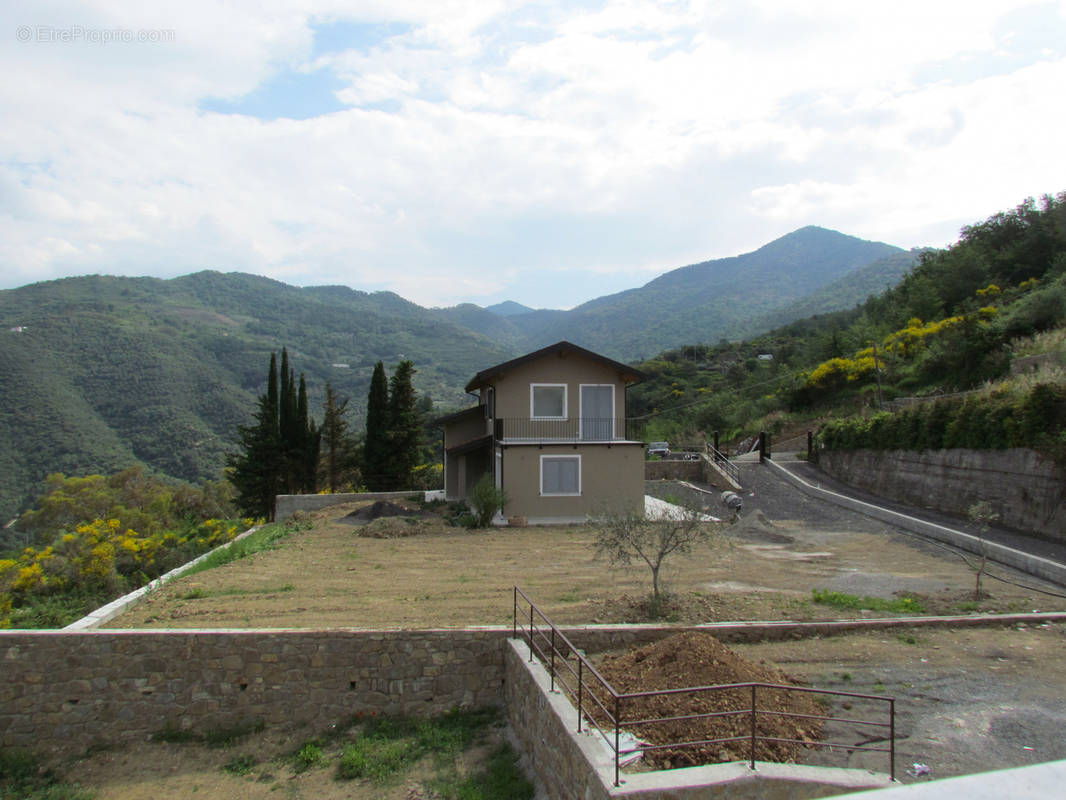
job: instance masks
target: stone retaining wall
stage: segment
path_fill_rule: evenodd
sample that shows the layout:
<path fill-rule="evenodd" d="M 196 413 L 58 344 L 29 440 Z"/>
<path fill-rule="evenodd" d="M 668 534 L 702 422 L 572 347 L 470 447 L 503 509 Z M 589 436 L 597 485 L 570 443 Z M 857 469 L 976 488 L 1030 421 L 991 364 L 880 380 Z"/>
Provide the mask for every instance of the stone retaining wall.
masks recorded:
<path fill-rule="evenodd" d="M 508 629 L 429 631 L 95 631 L 75 633 L 13 631 L 0 633 L 0 745 L 56 753 L 79 753 L 90 747 L 139 740 L 166 728 L 203 732 L 253 723 L 325 726 L 356 713 L 433 715 L 457 706 L 476 707 L 499 705 L 503 702 L 503 646 Z"/>
<path fill-rule="evenodd" d="M 989 501 L 1005 526 L 1066 542 L 1066 477 L 1053 461 L 1030 449 L 1016 448 L 1003 450 L 882 451 L 878 450 L 820 451 L 818 466 L 837 479 L 887 498 L 924 508 L 929 508 L 965 517 L 970 507 L 981 501 Z"/>

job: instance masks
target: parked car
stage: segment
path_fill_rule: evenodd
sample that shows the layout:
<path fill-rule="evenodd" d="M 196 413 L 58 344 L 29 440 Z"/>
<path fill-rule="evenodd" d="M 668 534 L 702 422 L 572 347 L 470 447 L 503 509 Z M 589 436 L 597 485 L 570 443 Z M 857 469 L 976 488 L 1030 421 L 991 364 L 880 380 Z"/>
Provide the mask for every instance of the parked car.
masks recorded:
<path fill-rule="evenodd" d="M 668 458 L 671 452 L 668 443 L 663 441 L 649 443 L 647 451 L 649 456 L 656 456 L 662 458 Z"/>

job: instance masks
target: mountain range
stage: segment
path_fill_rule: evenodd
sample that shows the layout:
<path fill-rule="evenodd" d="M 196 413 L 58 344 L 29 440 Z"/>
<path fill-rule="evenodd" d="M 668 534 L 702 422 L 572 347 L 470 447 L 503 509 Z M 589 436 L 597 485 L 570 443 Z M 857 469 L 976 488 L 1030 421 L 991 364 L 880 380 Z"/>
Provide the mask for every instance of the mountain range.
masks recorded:
<path fill-rule="evenodd" d="M 237 425 L 248 422 L 258 394 L 264 390 L 269 353 L 287 347 L 295 371 L 306 373 L 313 412 L 320 410 L 326 381 L 350 401 L 351 425 L 360 428 L 371 371 L 379 359 L 390 367 L 405 357 L 415 362 L 417 390 L 430 395 L 439 408 L 452 408 L 467 403 L 462 387 L 479 369 L 564 338 L 618 360 L 636 362 L 676 346 L 751 335 L 808 315 L 849 307 L 898 280 L 917 258 L 915 252 L 807 226 L 749 253 L 670 270 L 642 287 L 595 299 L 569 311 L 532 309 L 512 301 L 485 308 L 470 304 L 434 309 L 423 308 L 389 292 L 366 293 L 342 286 L 297 287 L 249 274 L 206 271 L 172 279 L 83 276 L 33 284 L 0 292 L 0 518 L 8 519 L 32 503 L 46 473 L 87 474 L 142 464 L 163 475 L 195 482 L 219 477 Z"/>

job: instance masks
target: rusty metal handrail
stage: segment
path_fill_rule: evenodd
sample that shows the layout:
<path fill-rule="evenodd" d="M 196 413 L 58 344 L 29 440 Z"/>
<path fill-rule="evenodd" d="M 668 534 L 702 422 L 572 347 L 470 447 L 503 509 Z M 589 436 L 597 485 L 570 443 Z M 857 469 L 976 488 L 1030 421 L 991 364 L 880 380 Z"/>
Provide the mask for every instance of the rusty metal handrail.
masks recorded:
<path fill-rule="evenodd" d="M 622 756 L 645 750 L 673 749 L 739 741 L 749 741 L 749 768 L 755 769 L 756 742 L 792 743 L 821 748 L 837 748 L 855 751 L 883 752 L 889 754 L 889 776 L 895 782 L 895 697 L 759 682 L 752 682 L 627 693 L 617 692 L 592 664 L 518 586 L 514 586 L 512 639 L 524 638 L 529 647 L 529 662 L 536 655 L 549 670 L 550 690 L 554 692 L 557 680 L 577 702 L 577 733 L 582 731 L 582 721 L 586 716 L 614 753 L 615 786 L 620 786 L 620 763 Z M 659 722 L 714 718 L 741 715 L 750 716 L 750 731 L 748 735 L 653 745 L 649 744 L 624 750 L 620 747 L 621 727 L 637 728 Z M 816 720 L 888 729 L 888 747 L 808 741 L 757 735 L 757 718 L 761 715 Z M 757 694 L 759 689 L 804 693 L 888 703 L 888 722 L 878 722 L 842 717 L 784 712 L 758 709 Z M 670 717 L 624 720 L 622 710 L 625 701 L 661 696 L 751 690 L 749 707 L 735 710 Z M 519 597 L 529 606 L 528 625 L 519 621 Z M 557 657 L 577 684 L 571 685 L 558 672 Z M 601 712 L 614 733 L 613 738 L 595 718 L 596 712 Z M 586 670 L 605 694 L 603 700 L 586 680 Z M 541 620 L 547 631 L 537 631 L 537 618 Z M 577 669 L 570 663 L 570 656 L 576 657 Z M 588 705 L 587 696 L 591 696 L 593 705 Z"/>
<path fill-rule="evenodd" d="M 739 467 L 733 462 L 723 453 L 716 448 L 710 443 L 706 443 L 706 454 L 714 463 L 720 467 L 735 484 L 739 485 Z"/>

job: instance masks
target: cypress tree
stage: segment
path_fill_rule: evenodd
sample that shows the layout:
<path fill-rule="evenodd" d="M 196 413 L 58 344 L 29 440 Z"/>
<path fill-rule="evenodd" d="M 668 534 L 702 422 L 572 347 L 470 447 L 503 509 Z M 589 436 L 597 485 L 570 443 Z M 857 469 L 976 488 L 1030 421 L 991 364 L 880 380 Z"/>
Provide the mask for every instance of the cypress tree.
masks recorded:
<path fill-rule="evenodd" d="M 383 363 L 379 361 L 374 367 L 368 397 L 366 420 L 366 435 L 364 447 L 364 478 L 367 488 L 372 491 L 382 491 L 389 486 L 388 464 L 389 448 L 389 408 L 388 385 Z"/>
<path fill-rule="evenodd" d="M 330 492 L 337 492 L 342 484 L 342 475 L 350 466 L 348 424 L 345 418 L 348 402 L 347 398 L 339 399 L 328 381 L 326 385 L 322 427 L 320 428 L 321 442 L 324 447 L 324 472 L 325 484 Z"/>
<path fill-rule="evenodd" d="M 319 458 L 320 434 L 316 427 L 314 420 L 309 418 L 309 413 L 305 377 L 301 372 L 297 397 L 297 423 L 294 427 L 295 438 L 294 449 L 298 469 L 299 487 L 302 492 L 314 493 L 317 488 L 317 467 Z"/>
<path fill-rule="evenodd" d="M 254 424 L 238 427 L 237 440 L 240 451 L 227 457 L 227 465 L 230 469 L 229 479 L 237 490 L 236 505 L 245 515 L 272 520 L 274 516 L 274 499 L 281 489 L 283 479 L 281 468 L 283 461 L 279 425 L 278 398 L 278 376 L 276 356 L 272 352 L 268 377 L 268 387 L 266 393 L 260 396 Z"/>
<path fill-rule="evenodd" d="M 415 371 L 413 362 L 404 359 L 397 367 L 391 381 L 388 401 L 389 423 L 388 473 L 394 490 L 403 490 L 413 487 L 414 468 L 418 465 L 422 438 L 422 429 L 417 398 L 411 381 Z"/>

